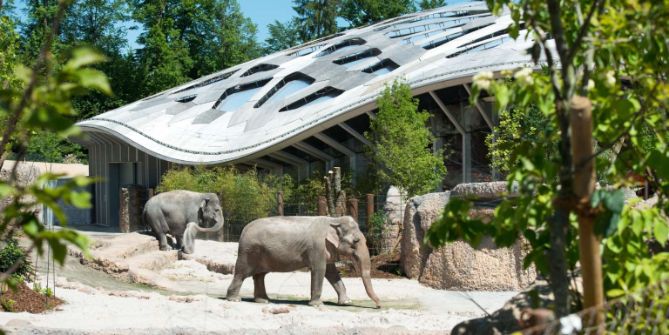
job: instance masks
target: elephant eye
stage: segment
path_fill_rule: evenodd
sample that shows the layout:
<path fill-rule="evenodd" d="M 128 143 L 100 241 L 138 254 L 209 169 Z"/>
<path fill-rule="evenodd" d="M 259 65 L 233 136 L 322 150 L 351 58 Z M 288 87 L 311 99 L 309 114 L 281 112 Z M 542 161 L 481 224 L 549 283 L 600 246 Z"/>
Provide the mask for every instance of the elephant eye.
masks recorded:
<path fill-rule="evenodd" d="M 354 243 L 358 243 L 360 241 L 360 237 L 356 236 L 353 240 Z"/>

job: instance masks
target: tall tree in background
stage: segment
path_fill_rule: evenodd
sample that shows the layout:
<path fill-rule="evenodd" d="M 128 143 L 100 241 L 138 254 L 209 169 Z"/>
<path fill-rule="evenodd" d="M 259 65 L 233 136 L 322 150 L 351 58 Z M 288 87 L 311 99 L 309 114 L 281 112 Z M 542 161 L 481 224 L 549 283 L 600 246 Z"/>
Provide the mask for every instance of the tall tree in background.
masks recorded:
<path fill-rule="evenodd" d="M 154 93 L 206 74 L 220 70 L 256 57 L 260 54 L 260 49 L 255 40 L 256 27 L 251 20 L 243 16 L 236 0 L 205 0 L 196 2 L 184 0 L 136 0 L 134 19 L 144 25 L 146 31 L 140 35 L 139 42 L 143 47 L 137 51 L 143 78 L 142 86 L 144 95 Z"/>
<path fill-rule="evenodd" d="M 444 0 L 421 0 L 419 4 L 419 5 L 422 10 L 426 10 L 441 7 L 446 6 L 446 1 Z"/>
<path fill-rule="evenodd" d="M 139 36 L 138 41 L 143 47 L 137 51 L 141 79 L 137 88 L 143 96 L 149 95 L 179 84 L 191 79 L 188 75 L 193 66 L 193 61 L 189 54 L 188 46 L 183 37 L 183 26 L 178 26 L 177 22 L 183 21 L 182 15 L 190 16 L 189 12 L 184 10 L 179 0 L 139 0 L 134 3 L 135 10 L 132 18 L 144 25 L 145 31 Z"/>
<path fill-rule="evenodd" d="M 438 150 L 434 154 L 430 148 L 434 139 L 432 134 L 426 126 L 430 114 L 424 111 L 418 111 L 418 100 L 414 99 L 409 85 L 398 80 L 386 87 L 378 101 L 379 110 L 376 118 L 371 120 L 370 130 L 364 134 L 372 143 L 372 147 L 368 153 L 374 165 L 380 181 L 385 184 L 398 186 L 402 191 L 404 196 L 410 196 L 427 193 L 433 191 L 440 185 L 446 172 L 443 160 L 443 150 Z"/>
<path fill-rule="evenodd" d="M 284 23 L 280 22 L 276 20 L 272 23 L 268 24 L 269 37 L 265 41 L 264 52 L 268 54 L 287 49 L 302 43 L 302 41 L 299 36 L 298 29 L 298 24 L 296 17 Z"/>
<path fill-rule="evenodd" d="M 339 16 L 349 22 L 352 27 L 357 27 L 373 23 L 405 14 L 414 12 L 416 9 L 412 0 L 342 0 L 340 5 Z"/>
<path fill-rule="evenodd" d="M 297 13 L 297 18 L 293 21 L 297 26 L 298 32 L 300 39 L 304 42 L 308 41 L 336 33 L 338 29 L 336 20 L 338 14 L 337 9 L 340 0 L 294 0 L 293 10 Z"/>

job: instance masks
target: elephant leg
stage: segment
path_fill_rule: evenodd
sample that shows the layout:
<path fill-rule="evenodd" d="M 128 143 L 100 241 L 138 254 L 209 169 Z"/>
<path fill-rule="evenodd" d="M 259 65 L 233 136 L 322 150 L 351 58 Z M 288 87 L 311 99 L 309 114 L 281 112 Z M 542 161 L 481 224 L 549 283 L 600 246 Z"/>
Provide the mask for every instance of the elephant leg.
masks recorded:
<path fill-rule="evenodd" d="M 254 274 L 254 270 L 253 266 L 248 264 L 248 255 L 244 254 L 239 254 L 235 266 L 233 279 L 227 290 L 226 299 L 230 301 L 240 301 L 240 297 L 239 294 L 243 281 L 250 276 Z"/>
<path fill-rule="evenodd" d="M 347 297 L 346 289 L 344 284 L 334 263 L 331 263 L 326 265 L 325 277 L 334 288 L 338 296 L 338 304 L 343 305 L 348 304 L 352 301 Z"/>
<path fill-rule="evenodd" d="M 159 241 L 159 249 L 162 251 L 172 250 L 171 249 L 167 241 L 167 237 L 165 233 L 157 233 Z"/>
<path fill-rule="evenodd" d="M 309 305 L 314 306 L 319 306 L 322 304 L 321 297 L 323 282 L 325 276 L 326 268 L 325 264 L 318 264 L 311 267 L 311 300 L 309 301 Z"/>
<path fill-rule="evenodd" d="M 181 250 L 183 247 L 183 237 L 179 235 L 175 235 L 176 243 L 176 248 L 177 250 Z"/>
<path fill-rule="evenodd" d="M 264 278 L 267 273 L 261 273 L 253 275 L 254 285 L 254 298 L 255 302 L 260 303 L 269 303 L 269 298 L 266 292 Z"/>

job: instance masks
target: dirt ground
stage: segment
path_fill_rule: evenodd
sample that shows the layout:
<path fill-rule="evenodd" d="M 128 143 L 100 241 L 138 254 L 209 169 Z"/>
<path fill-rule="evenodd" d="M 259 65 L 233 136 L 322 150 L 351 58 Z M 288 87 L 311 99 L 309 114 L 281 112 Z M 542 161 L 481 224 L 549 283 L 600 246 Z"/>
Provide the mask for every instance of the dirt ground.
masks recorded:
<path fill-rule="evenodd" d="M 37 292 L 32 289 L 25 283 L 21 283 L 14 289 L 9 289 L 0 294 L 0 311 L 9 312 L 18 312 L 41 313 L 50 310 L 63 303 L 62 300 L 52 296 L 47 296 Z"/>
<path fill-rule="evenodd" d="M 233 275 L 222 273 L 229 270 L 219 265 L 234 259 L 234 255 L 194 255 L 194 259 L 178 260 L 173 252 L 160 252 L 152 249 L 155 241 L 145 240 L 139 237 L 112 237 L 99 237 L 105 247 L 93 252 L 99 256 L 95 261 L 82 265 L 77 257 L 70 257 L 64 267 L 56 269 L 57 296 L 66 302 L 53 311 L 41 314 L 17 313 L 0 313 L 0 327 L 12 334 L 295 334 L 448 334 L 456 323 L 492 312 L 502 306 L 516 292 L 465 292 L 438 290 L 420 285 L 417 281 L 399 277 L 392 268 L 392 260 L 379 258 L 373 285 L 382 303 L 382 309 L 375 309 L 366 294 L 360 278 L 347 276 L 343 279 L 352 303 L 347 306 L 336 305 L 337 297 L 331 286 L 325 284 L 323 290 L 324 305 L 319 307 L 308 306 L 310 277 L 309 272 L 271 273 L 266 276 L 267 291 L 271 299 L 270 304 L 259 304 L 252 302 L 253 283 L 251 279 L 245 280 L 241 292 L 243 302 L 229 302 L 223 298 Z M 197 241 L 196 252 L 211 254 L 222 251 L 232 253 L 234 245 Z M 116 258 L 102 258 L 111 251 L 123 256 Z"/>

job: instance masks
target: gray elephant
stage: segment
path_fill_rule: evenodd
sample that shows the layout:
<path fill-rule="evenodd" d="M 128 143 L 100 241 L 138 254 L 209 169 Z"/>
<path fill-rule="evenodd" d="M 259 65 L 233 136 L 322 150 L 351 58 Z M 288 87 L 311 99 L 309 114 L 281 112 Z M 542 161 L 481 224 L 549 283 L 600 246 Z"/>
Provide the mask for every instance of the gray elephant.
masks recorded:
<path fill-rule="evenodd" d="M 273 217 L 258 219 L 248 224 L 242 231 L 238 248 L 238 256 L 234 271 L 234 277 L 227 291 L 227 299 L 231 301 L 240 301 L 239 292 L 244 279 L 253 276 L 254 284 L 254 297 L 256 302 L 268 302 L 268 297 L 265 289 L 264 278 L 268 272 L 289 272 L 308 267 L 311 271 L 311 299 L 308 305 L 320 305 L 323 280 L 324 276 L 334 288 L 338 296 L 338 304 L 345 304 L 349 302 L 344 284 L 334 263 L 341 256 L 352 256 L 354 266 L 361 275 L 368 296 L 380 307 L 380 302 L 372 287 L 370 270 L 371 264 L 365 238 L 354 219 L 348 216 L 334 218 L 333 217 Z"/>
<path fill-rule="evenodd" d="M 182 190 L 176 190 L 159 194 L 148 200 L 144 207 L 143 216 L 145 224 L 149 225 L 159 242 L 160 250 L 169 250 L 166 234 L 172 235 L 177 240 L 176 247 L 186 253 L 192 253 L 194 249 L 194 238 L 197 232 L 218 232 L 223 226 L 224 220 L 218 196 L 213 193 L 200 193 Z"/>

